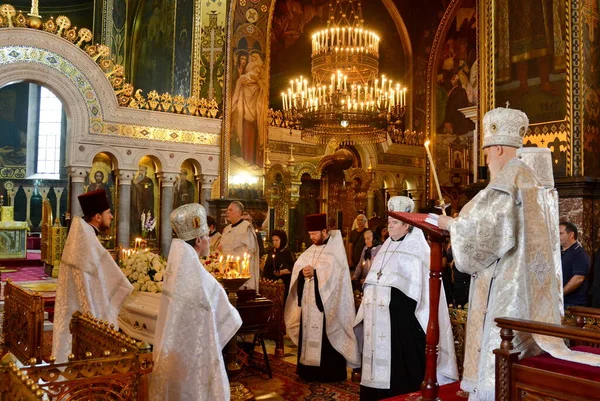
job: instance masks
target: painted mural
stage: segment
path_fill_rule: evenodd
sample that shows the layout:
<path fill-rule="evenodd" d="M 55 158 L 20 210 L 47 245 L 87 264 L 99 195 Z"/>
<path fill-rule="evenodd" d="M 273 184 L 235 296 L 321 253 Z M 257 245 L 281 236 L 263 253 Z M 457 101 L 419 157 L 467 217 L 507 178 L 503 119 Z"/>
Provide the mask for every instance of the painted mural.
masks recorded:
<path fill-rule="evenodd" d="M 141 89 L 146 93 L 154 89 L 159 93 L 172 92 L 174 67 L 173 63 L 174 49 L 174 18 L 175 9 L 171 0 L 146 0 L 139 3 L 135 16 L 135 20 L 133 28 L 133 39 L 131 67 L 131 75 L 135 87 Z"/>
<path fill-rule="evenodd" d="M 531 124 L 561 120 L 566 117 L 566 36 L 567 24 L 565 20 L 565 0 L 522 1 L 518 0 L 495 0 L 495 37 L 496 51 L 495 92 L 496 106 L 504 106 L 508 100 L 511 107 L 520 109 L 528 115 Z"/>
<path fill-rule="evenodd" d="M 153 241 L 156 241 L 158 230 L 158 215 L 160 207 L 160 196 L 158 182 L 156 175 L 157 167 L 155 162 L 149 156 L 143 156 L 138 163 L 138 169 L 132 181 L 131 190 L 130 231 L 130 243 L 134 243 L 135 239 L 139 237 L 148 238 L 150 248 Z M 142 225 L 142 212 L 145 216 L 144 221 L 148 220 L 148 212 L 150 212 L 150 218 L 156 219 L 156 225 L 152 228 L 148 225 Z"/>
<path fill-rule="evenodd" d="M 85 192 L 90 192 L 98 190 L 104 190 L 107 195 L 110 209 L 114 216 L 118 216 L 115 207 L 117 198 L 114 169 L 114 164 L 111 156 L 105 153 L 99 153 L 94 157 L 89 174 L 86 178 L 84 189 Z M 113 248 L 115 242 L 117 221 L 114 218 L 111 226 L 107 232 L 101 234 L 101 239 L 107 248 Z"/>
<path fill-rule="evenodd" d="M 175 28 L 174 49 L 174 63 L 173 86 L 172 93 L 179 94 L 186 97 L 190 96 L 191 89 L 192 69 L 192 47 L 194 31 L 194 0 L 178 0 L 176 3 Z"/>
<path fill-rule="evenodd" d="M 24 178 L 25 173 L 27 149 L 27 134 L 28 106 L 30 85 L 27 83 L 20 83 L 18 84 L 8 85 L 0 90 L 0 178 Z"/>
<path fill-rule="evenodd" d="M 584 143 L 584 172 L 586 176 L 600 176 L 600 159 L 597 155 L 598 149 L 600 149 L 600 28 L 599 24 L 600 18 L 600 0 L 591 0 L 584 2 L 582 13 L 584 17 L 583 32 L 583 45 L 584 59 L 587 60 L 582 66 L 585 85 L 588 87 L 584 94 L 584 129 L 583 133 Z"/>
<path fill-rule="evenodd" d="M 173 210 L 180 206 L 198 201 L 198 194 L 195 177 L 195 170 L 190 161 L 185 161 L 181 166 L 180 173 L 176 179 L 173 188 Z"/>
<path fill-rule="evenodd" d="M 224 64 L 225 46 L 226 38 L 225 38 L 227 15 L 227 8 L 228 2 L 224 0 L 207 0 L 196 2 L 196 12 L 201 14 L 200 38 L 196 38 L 196 43 L 194 51 L 194 67 L 192 87 L 193 94 L 201 98 L 213 98 L 220 104 L 223 99 L 223 93 L 225 70 Z"/>
<path fill-rule="evenodd" d="M 231 107 L 230 156 L 234 164 L 230 170 L 234 171 L 238 168 L 261 168 L 263 164 L 267 123 L 266 123 L 268 87 L 269 83 L 268 68 L 265 63 L 267 50 L 266 31 L 268 20 L 269 0 L 239 0 L 236 12 L 233 40 L 233 53 L 232 90 Z"/>

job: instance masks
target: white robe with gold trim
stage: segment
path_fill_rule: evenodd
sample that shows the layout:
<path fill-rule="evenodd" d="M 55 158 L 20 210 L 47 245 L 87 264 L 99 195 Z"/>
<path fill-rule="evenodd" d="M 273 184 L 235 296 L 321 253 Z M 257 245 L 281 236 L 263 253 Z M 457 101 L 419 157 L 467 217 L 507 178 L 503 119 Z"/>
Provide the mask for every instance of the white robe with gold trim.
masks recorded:
<path fill-rule="evenodd" d="M 72 338 L 69 328 L 72 315 L 76 310 L 93 317 L 113 324 L 118 331 L 117 318 L 123 304 L 134 288 L 122 272 L 109 253 L 97 239 L 95 229 L 78 216 L 73 219 L 61 258 L 56 295 L 55 308 L 52 355 L 56 357 L 56 363 L 67 362 L 67 357 L 71 352 Z"/>
<path fill-rule="evenodd" d="M 196 252 L 190 245 L 179 239 L 174 239 L 171 245 L 161 298 L 154 345 L 154 366 L 150 386 L 150 401 L 175 401 L 192 400 L 197 401 L 230 400 L 229 383 L 224 363 L 222 350 L 243 323 L 237 311 L 230 303 L 223 287 L 203 267 Z"/>

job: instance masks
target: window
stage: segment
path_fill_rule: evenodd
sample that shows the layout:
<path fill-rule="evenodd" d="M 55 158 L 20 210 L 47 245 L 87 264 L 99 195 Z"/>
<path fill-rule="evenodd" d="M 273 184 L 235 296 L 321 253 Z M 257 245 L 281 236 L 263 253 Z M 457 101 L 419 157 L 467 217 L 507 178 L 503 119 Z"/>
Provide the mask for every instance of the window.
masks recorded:
<path fill-rule="evenodd" d="M 61 142 L 62 122 L 62 103 L 51 91 L 44 87 L 40 87 L 40 93 L 39 114 L 38 137 L 37 157 L 36 174 L 59 174 Z"/>

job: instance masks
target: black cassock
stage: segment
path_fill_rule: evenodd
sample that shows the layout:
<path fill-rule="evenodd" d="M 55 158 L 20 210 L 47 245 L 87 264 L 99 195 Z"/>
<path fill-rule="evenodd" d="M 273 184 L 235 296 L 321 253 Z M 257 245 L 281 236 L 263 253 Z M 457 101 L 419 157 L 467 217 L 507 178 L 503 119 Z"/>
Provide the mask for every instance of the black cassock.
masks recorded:
<path fill-rule="evenodd" d="M 383 399 L 420 390 L 421 384 L 424 378 L 425 370 L 425 352 L 426 336 L 415 315 L 416 301 L 407 296 L 397 288 L 392 288 L 390 305 L 391 341 L 391 366 L 390 389 L 377 389 L 360 385 L 360 401 L 371 401 Z"/>
<path fill-rule="evenodd" d="M 338 352 L 331 344 L 327 337 L 325 315 L 323 317 L 323 325 L 320 366 L 308 366 L 300 363 L 300 358 L 302 350 L 302 316 L 300 320 L 300 327 L 298 349 L 298 355 L 297 372 L 300 378 L 309 381 L 327 382 L 342 381 L 347 379 L 346 361 L 343 355 Z M 313 280 L 308 281 L 308 285 L 314 285 L 316 301 L 319 311 L 323 312 L 324 310 L 318 287 L 317 270 L 315 270 Z M 302 298 L 305 281 L 304 276 L 299 276 L 297 280 L 298 300 L 298 306 L 302 307 Z M 301 270 L 298 275 L 303 275 Z"/>

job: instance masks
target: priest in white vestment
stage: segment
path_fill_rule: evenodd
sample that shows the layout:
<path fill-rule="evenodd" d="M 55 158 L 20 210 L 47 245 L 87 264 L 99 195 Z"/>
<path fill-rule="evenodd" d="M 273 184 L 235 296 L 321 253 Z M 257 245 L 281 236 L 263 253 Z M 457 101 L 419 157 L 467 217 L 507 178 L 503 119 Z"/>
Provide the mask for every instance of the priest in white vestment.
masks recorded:
<path fill-rule="evenodd" d="M 233 201 L 229 206 L 227 210 L 227 219 L 231 224 L 225 227 L 220 240 L 219 249 L 224 257 L 229 255 L 243 259 L 244 254 L 250 255 L 250 270 L 251 278 L 243 287 L 250 289 L 258 290 L 260 276 L 259 265 L 259 248 L 256 233 L 251 223 L 242 218 L 244 207 L 242 203 L 238 201 Z"/>
<path fill-rule="evenodd" d="M 348 264 L 340 230 L 327 231 L 327 221 L 325 213 L 305 216 L 306 226 L 313 244 L 298 259 L 293 267 L 289 293 L 285 307 L 285 319 L 286 329 L 291 339 L 298 347 L 298 360 L 297 371 L 300 378 L 309 381 L 329 382 L 346 380 L 347 376 L 346 366 L 358 367 L 360 363 L 357 343 L 353 328 L 355 316 L 355 307 Z"/>
<path fill-rule="evenodd" d="M 493 320 L 498 317 L 518 318 L 560 325 L 563 314 L 563 298 L 559 227 L 558 195 L 553 186 L 551 163 L 533 163 L 535 171 L 517 154 L 528 126 L 528 118 L 522 111 L 505 108 L 496 108 L 485 114 L 483 121 L 484 140 L 483 146 L 491 176 L 490 183 L 463 208 L 457 218 L 439 216 L 439 227 L 450 231 L 454 259 L 458 270 L 472 275 L 463 377 L 461 388 L 470 393 L 470 400 L 493 401 L 495 396 L 495 358 L 493 351 L 501 346 L 500 330 Z M 558 358 L 593 365 L 600 366 L 600 356 L 568 350 L 562 339 L 515 331 L 514 348 L 521 352 L 520 357 L 538 354 L 543 350 Z M 540 180 L 539 175 L 549 175 L 551 180 Z"/>
<path fill-rule="evenodd" d="M 208 255 L 210 243 L 205 211 L 202 205 L 194 203 L 181 206 L 170 214 L 171 223 L 178 238 L 172 240 L 164 281 L 154 343 L 154 366 L 150 384 L 150 401 L 209 401 L 230 399 L 230 388 L 223 358 L 222 350 L 238 330 L 242 322 L 237 310 L 231 305 L 224 289 L 211 274 L 207 272 L 201 263 L 199 257 Z"/>
<path fill-rule="evenodd" d="M 377 254 L 365 281 L 362 302 L 355 321 L 356 331 L 362 344 L 362 367 L 360 397 L 361 401 L 379 400 L 419 390 L 425 374 L 425 361 L 426 331 L 429 318 L 429 284 L 430 248 L 422 231 L 399 220 L 395 212 L 414 212 L 414 200 L 404 196 L 394 196 L 388 202 L 388 229 L 390 235 Z M 453 336 L 443 287 L 439 303 L 439 353 L 437 363 L 437 380 L 441 385 L 458 380 L 458 375 Z"/>
<path fill-rule="evenodd" d="M 111 256 L 97 238 L 98 233 L 110 227 L 113 216 L 110 210 L 107 195 L 104 190 L 97 190 L 79 196 L 78 199 L 85 218 L 74 216 L 62 255 L 59 271 L 55 307 L 52 354 L 58 363 L 67 362 L 68 356 L 71 352 L 72 338 L 69 327 L 73 313 L 78 311 L 96 318 L 114 324 L 118 330 L 117 318 L 123 304 L 132 291 L 133 287 Z"/>

